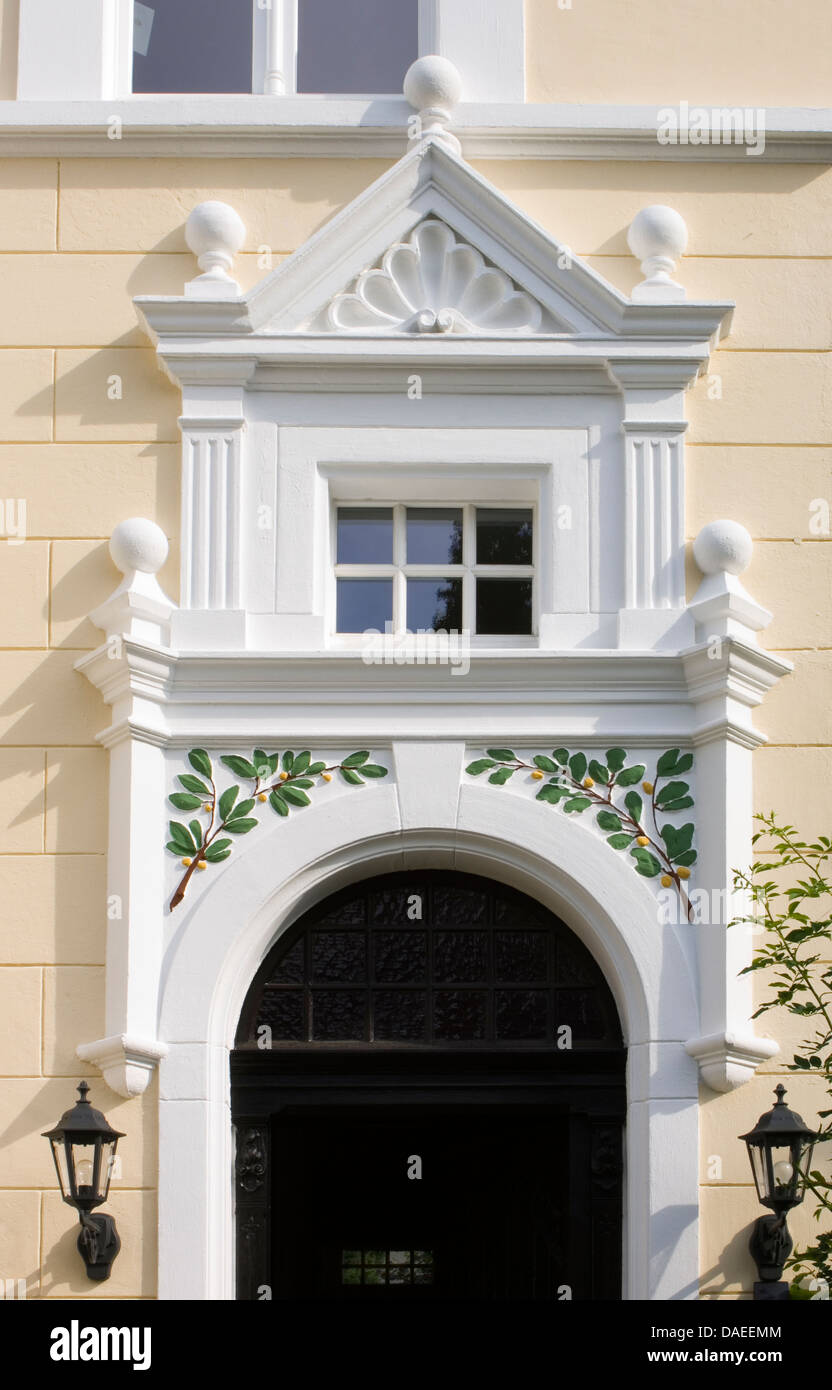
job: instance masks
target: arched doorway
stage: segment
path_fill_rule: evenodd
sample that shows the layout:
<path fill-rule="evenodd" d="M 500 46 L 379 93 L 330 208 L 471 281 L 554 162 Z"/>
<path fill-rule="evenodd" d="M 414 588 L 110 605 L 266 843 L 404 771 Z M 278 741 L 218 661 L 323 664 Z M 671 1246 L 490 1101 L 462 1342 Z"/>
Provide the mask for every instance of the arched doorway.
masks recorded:
<path fill-rule="evenodd" d="M 281 934 L 249 989 L 231 1058 L 232 1113 L 236 1131 L 237 1297 L 368 1298 L 608 1299 L 621 1297 L 622 1124 L 625 1111 L 625 1051 L 613 998 L 597 964 L 574 933 L 540 903 L 503 883 L 451 871 L 417 870 L 366 879 L 320 902 Z"/>

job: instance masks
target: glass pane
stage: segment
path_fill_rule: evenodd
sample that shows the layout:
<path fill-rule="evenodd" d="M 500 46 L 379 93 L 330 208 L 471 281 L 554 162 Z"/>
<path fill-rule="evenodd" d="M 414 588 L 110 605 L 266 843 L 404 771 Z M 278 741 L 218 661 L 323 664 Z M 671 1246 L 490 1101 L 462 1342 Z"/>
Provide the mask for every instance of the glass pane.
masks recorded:
<path fill-rule="evenodd" d="M 253 9 L 251 0 L 212 0 L 208 10 L 204 0 L 156 0 L 152 6 L 136 1 L 134 26 L 133 93 L 250 93 L 252 88 L 251 71 Z"/>
<path fill-rule="evenodd" d="M 300 990 L 273 989 L 267 988 L 264 993 L 257 1020 L 257 1027 L 268 1026 L 275 1041 L 306 1041 L 307 1033 L 303 995 Z"/>
<path fill-rule="evenodd" d="M 478 579 L 476 598 L 476 630 L 477 634 L 528 635 L 532 630 L 532 582 L 529 578 L 524 580 L 502 579 Z"/>
<path fill-rule="evenodd" d="M 522 1040 L 541 1040 L 547 1036 L 547 993 L 542 990 L 497 990 L 495 998 L 495 1014 L 497 1039 Z"/>
<path fill-rule="evenodd" d="M 410 983 L 424 980 L 427 967 L 427 938 L 424 932 L 414 931 L 384 932 L 375 933 L 374 945 L 375 979 L 381 983 Z"/>
<path fill-rule="evenodd" d="M 477 508 L 476 517 L 477 536 L 476 551 L 477 564 L 517 564 L 530 565 L 532 561 L 532 509 Z"/>
<path fill-rule="evenodd" d="M 51 1142 L 54 1159 L 63 1197 L 70 1195 L 70 1187 L 68 1175 L 67 1156 L 64 1139 L 53 1139 Z"/>
<path fill-rule="evenodd" d="M 338 991 L 314 990 L 312 996 L 313 1040 L 322 1041 L 367 1040 L 367 1000 L 365 991 L 342 990 Z"/>
<path fill-rule="evenodd" d="M 407 584 L 407 628 L 411 633 L 424 632 L 453 631 L 460 632 L 462 628 L 462 579 L 408 579 Z"/>
<path fill-rule="evenodd" d="M 408 508 L 406 513 L 407 545 L 406 556 L 408 564 L 460 564 L 462 560 L 462 510 L 451 508 Z"/>
<path fill-rule="evenodd" d="M 313 933 L 312 963 L 313 979 L 315 983 L 333 983 L 364 982 L 367 973 L 365 933 L 361 931 L 327 931 Z"/>
<path fill-rule="evenodd" d="M 96 1144 L 92 1143 L 73 1143 L 73 1152 L 76 1190 L 78 1198 L 87 1199 L 94 1198 L 97 1194 L 93 1185 L 95 1168 Z"/>
<path fill-rule="evenodd" d="M 418 56 L 418 0 L 298 0 L 298 44 L 297 89 L 300 93 L 400 94 L 407 69 Z"/>
<path fill-rule="evenodd" d="M 443 983 L 468 983 L 484 980 L 487 972 L 487 937 L 485 932 L 440 931 L 436 933 L 434 953 L 434 967 L 435 979 Z"/>
<path fill-rule="evenodd" d="M 426 994 L 422 991 L 405 991 L 384 990 L 376 992 L 374 999 L 374 1040 L 379 1041 L 425 1042 L 426 1016 Z"/>
<path fill-rule="evenodd" d="M 337 564 L 356 564 L 393 563 L 393 513 L 391 508 L 366 508 L 339 508 L 337 515 Z"/>
<path fill-rule="evenodd" d="M 392 624 L 393 585 L 391 579 L 338 579 L 337 584 L 337 603 L 336 630 L 340 633 L 360 633 L 369 630 L 384 632 L 388 623 Z"/>

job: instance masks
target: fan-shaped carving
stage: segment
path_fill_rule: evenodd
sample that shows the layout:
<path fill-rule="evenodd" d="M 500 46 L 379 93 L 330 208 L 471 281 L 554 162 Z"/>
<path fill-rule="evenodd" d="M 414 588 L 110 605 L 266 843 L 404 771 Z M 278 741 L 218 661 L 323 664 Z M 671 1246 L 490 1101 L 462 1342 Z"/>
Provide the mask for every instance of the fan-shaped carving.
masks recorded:
<path fill-rule="evenodd" d="M 422 333 L 470 333 L 475 332 L 518 333 L 538 331 L 542 318 L 541 306 L 529 294 L 517 288 L 508 275 L 488 264 L 476 249 L 458 240 L 446 223 L 429 218 L 416 227 L 407 241 L 394 244 L 385 254 L 379 267 L 361 273 L 351 292 L 339 294 L 331 301 L 327 316 L 330 327 L 340 331 L 397 329 Z"/>

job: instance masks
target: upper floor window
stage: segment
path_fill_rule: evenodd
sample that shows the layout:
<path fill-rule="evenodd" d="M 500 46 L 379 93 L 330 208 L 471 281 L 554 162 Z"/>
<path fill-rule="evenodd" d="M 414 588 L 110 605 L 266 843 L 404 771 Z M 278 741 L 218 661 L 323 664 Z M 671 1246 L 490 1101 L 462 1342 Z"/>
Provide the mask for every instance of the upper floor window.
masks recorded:
<path fill-rule="evenodd" d="M 255 90 L 364 95 L 400 93 L 406 70 L 419 54 L 420 0 L 212 0 L 208 8 L 204 0 L 157 0 L 152 4 L 136 0 L 134 14 L 133 93 L 243 93 Z"/>
<path fill-rule="evenodd" d="M 532 634 L 534 561 L 532 508 L 511 506 L 341 506 L 337 512 L 336 583 L 336 629 L 337 633 L 468 631 L 476 635 L 512 636 Z"/>

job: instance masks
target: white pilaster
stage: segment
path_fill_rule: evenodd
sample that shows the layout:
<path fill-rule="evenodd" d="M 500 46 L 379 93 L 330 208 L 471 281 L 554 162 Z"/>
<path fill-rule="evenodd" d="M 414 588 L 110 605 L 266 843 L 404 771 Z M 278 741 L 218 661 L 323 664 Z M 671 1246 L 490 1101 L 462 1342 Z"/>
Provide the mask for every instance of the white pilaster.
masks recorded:
<path fill-rule="evenodd" d="M 221 644 L 236 637 L 243 646 L 244 618 L 242 613 L 241 542 L 242 444 L 244 420 L 237 417 L 200 420 L 182 419 L 181 610 L 174 621 L 174 642 L 188 644 L 189 635 L 203 634 L 196 613 L 210 614 L 210 623 L 204 630 L 205 641 L 219 640 Z"/>
<path fill-rule="evenodd" d="M 18 55 L 18 100 L 71 101 L 120 98 L 130 95 L 132 82 L 132 51 L 133 0 L 85 0 L 81 3 L 69 3 L 65 0 L 25 0 L 20 6 Z"/>

